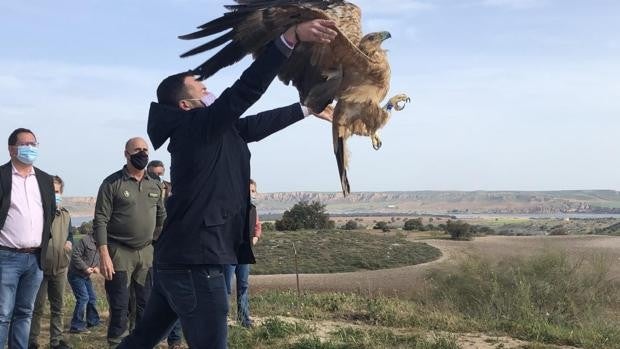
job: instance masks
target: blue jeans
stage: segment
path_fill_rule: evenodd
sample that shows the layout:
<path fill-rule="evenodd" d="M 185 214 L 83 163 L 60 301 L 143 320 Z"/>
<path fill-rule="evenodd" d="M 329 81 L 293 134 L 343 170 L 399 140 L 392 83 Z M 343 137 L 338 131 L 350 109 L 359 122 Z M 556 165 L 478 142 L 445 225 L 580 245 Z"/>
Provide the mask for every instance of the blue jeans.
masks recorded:
<path fill-rule="evenodd" d="M 4 250 L 0 250 L 0 348 L 4 348 L 7 341 L 10 348 L 27 348 L 31 322 L 36 296 L 43 277 L 43 273 L 39 266 L 37 254 L 21 253 Z"/>
<path fill-rule="evenodd" d="M 182 340 L 182 328 L 181 323 L 178 319 L 174 324 L 167 338 L 167 341 L 168 345 L 180 344 Z"/>
<path fill-rule="evenodd" d="M 151 349 L 169 333 L 178 317 L 181 322 L 186 341 L 190 348 L 219 349 L 226 348 L 227 338 L 227 323 L 228 301 L 222 265 L 182 265 L 171 267 L 155 265 L 153 269 L 153 278 L 154 284 L 141 321 L 137 323 L 133 332 L 123 340 L 117 349 Z"/>
<path fill-rule="evenodd" d="M 97 326 L 100 322 L 100 318 L 96 306 L 96 295 L 93 288 L 91 280 L 89 277 L 84 277 L 78 274 L 69 272 L 68 276 L 68 280 L 76 299 L 76 303 L 70 327 L 73 330 L 81 331 L 88 327 Z"/>
<path fill-rule="evenodd" d="M 237 319 L 243 326 L 249 326 L 253 323 L 250 318 L 249 303 L 249 280 L 250 264 L 239 264 L 237 265 L 227 265 L 225 270 L 227 291 L 229 295 L 232 293 L 231 287 L 232 283 L 232 275 L 235 274 L 236 278 L 236 283 Z"/>

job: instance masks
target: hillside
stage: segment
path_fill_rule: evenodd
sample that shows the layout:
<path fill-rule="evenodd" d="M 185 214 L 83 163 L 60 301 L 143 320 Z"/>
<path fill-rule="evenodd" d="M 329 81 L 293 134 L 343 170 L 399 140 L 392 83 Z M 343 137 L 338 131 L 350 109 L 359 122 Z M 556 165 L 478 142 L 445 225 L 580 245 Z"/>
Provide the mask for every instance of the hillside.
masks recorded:
<path fill-rule="evenodd" d="M 326 204 L 329 212 L 335 214 L 362 213 L 368 212 L 379 213 L 420 213 L 443 214 L 447 213 L 510 214 L 547 214 L 570 213 L 613 213 L 620 214 L 620 192 L 611 190 L 583 190 L 581 191 L 423 191 L 393 192 L 366 192 L 354 193 L 345 198 L 339 193 L 317 192 L 284 192 L 259 194 L 258 208 L 260 213 L 280 213 L 302 200 L 319 201 Z M 93 216 L 95 197 L 66 197 L 64 203 L 74 216 Z"/>

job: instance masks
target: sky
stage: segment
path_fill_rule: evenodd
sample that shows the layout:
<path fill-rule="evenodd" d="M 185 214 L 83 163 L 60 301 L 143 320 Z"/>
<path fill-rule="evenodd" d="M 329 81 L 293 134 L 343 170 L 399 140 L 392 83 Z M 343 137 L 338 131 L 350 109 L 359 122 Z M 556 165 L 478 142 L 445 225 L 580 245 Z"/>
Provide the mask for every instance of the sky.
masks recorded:
<path fill-rule="evenodd" d="M 390 95 L 406 92 L 413 100 L 403 111 L 394 113 L 382 132 L 383 148 L 373 151 L 369 138 L 356 137 L 349 141 L 351 153 L 349 175 L 352 191 L 452 190 L 548 190 L 607 189 L 620 190 L 620 26 L 620 2 L 616 0 L 355 0 L 363 11 L 363 32 L 390 30 L 393 37 L 382 45 L 388 50 L 392 72 Z M 222 14 L 231 0 L 127 0 L 123 1 L 95 0 L 6 0 L 0 1 L 0 136 L 7 137 L 17 126 L 33 129 L 41 145 L 37 167 L 66 179 L 66 196 L 95 196 L 102 180 L 125 163 L 123 152 L 127 138 L 145 135 L 149 103 L 155 100 L 155 89 L 163 77 L 193 68 L 214 53 L 183 59 L 178 55 L 200 43 L 176 39 L 199 25 Z M 340 191 L 329 123 L 310 117 L 258 143 L 252 143 L 252 174 L 263 192 L 296 191 Z M 247 115 L 296 102 L 296 91 L 276 80 Z M 209 90 L 217 94 L 233 83 L 252 60 L 248 58 L 205 81 Z M 170 162 L 165 146 L 151 153 L 151 158 Z"/>

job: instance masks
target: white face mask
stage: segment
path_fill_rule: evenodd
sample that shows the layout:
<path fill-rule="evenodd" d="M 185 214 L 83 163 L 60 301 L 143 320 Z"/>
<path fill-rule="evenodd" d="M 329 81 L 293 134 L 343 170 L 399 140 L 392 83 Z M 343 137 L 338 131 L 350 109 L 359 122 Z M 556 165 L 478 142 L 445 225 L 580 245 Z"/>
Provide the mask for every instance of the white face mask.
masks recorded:
<path fill-rule="evenodd" d="M 217 98 L 218 97 L 214 94 L 210 92 L 207 92 L 201 99 L 202 102 L 205 106 L 206 107 L 210 106 Z"/>

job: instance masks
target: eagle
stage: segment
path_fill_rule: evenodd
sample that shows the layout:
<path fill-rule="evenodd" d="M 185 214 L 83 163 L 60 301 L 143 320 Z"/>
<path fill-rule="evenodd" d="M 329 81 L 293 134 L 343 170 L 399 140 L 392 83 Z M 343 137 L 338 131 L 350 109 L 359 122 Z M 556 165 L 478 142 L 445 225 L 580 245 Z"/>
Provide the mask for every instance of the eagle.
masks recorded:
<path fill-rule="evenodd" d="M 328 44 L 301 42 L 296 45 L 291 56 L 279 73 L 279 79 L 287 85 L 292 83 L 298 90 L 301 103 L 317 113 L 327 108 L 333 108 L 332 132 L 334 152 L 337 162 L 343 195 L 347 196 L 351 192 L 347 172 L 349 155 L 346 145 L 347 139 L 353 135 L 370 137 L 374 150 L 379 150 L 382 145 L 378 132 L 388 122 L 392 110 L 402 110 L 411 99 L 405 94 L 397 94 L 381 105 L 389 90 L 391 73 L 386 51 L 381 46 L 382 42 L 392 36 L 389 32 L 376 32 L 363 35 L 361 27 L 361 9 L 353 3 L 343 0 L 235 0 L 236 4 L 224 6 L 228 11 L 221 16 L 198 27 L 197 31 L 178 38 L 188 40 L 220 35 L 180 56 L 187 57 L 208 51 L 227 44 L 193 71 L 201 79 L 206 79 L 221 69 L 236 63 L 249 54 L 258 55 L 267 43 L 275 39 L 290 27 L 309 20 L 320 19 L 332 20 L 336 23 L 338 36 Z"/>

